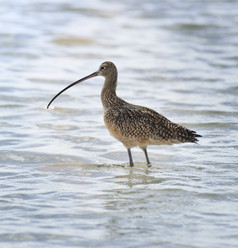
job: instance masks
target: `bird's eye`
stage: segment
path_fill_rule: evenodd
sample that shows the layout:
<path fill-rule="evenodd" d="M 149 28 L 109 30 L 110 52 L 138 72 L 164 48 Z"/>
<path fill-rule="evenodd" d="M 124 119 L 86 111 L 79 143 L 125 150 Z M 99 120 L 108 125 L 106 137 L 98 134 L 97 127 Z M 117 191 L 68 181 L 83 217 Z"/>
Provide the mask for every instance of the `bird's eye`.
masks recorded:
<path fill-rule="evenodd" d="M 102 66 L 101 65 L 100 70 L 104 70 L 105 68 L 106 67 Z"/>

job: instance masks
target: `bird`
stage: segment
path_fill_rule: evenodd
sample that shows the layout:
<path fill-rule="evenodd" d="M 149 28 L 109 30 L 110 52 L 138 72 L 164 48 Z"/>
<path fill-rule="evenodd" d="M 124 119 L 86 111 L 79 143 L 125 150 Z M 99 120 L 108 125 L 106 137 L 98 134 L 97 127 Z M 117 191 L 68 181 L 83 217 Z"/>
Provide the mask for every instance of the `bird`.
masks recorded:
<path fill-rule="evenodd" d="M 116 92 L 118 75 L 117 68 L 113 62 L 105 61 L 99 67 L 99 69 L 91 74 L 72 83 L 66 87 L 53 97 L 47 106 L 47 110 L 52 102 L 61 94 L 68 89 L 84 81 L 94 77 L 100 76 L 104 77 L 104 84 L 101 93 L 101 100 L 104 112 L 104 121 L 107 128 L 112 136 L 123 144 L 127 150 L 129 158 L 129 166 L 132 167 L 134 166 L 131 150 L 134 147 L 139 147 L 144 153 L 146 161 L 148 167 L 151 167 L 151 163 L 147 151 L 147 145 L 170 145 L 178 143 L 185 143 L 189 142 L 193 143 L 197 143 L 198 139 L 196 138 L 203 137 L 194 131 L 173 122 L 168 119 L 154 110 L 150 108 L 129 103 L 117 96 Z"/>

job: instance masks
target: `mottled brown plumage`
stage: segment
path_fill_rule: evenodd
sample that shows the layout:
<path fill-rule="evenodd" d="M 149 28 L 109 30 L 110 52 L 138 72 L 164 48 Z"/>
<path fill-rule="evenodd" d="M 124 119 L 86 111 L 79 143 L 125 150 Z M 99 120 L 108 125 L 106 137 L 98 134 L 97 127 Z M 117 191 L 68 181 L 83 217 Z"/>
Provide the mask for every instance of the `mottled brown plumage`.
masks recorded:
<path fill-rule="evenodd" d="M 99 76 L 105 77 L 104 85 L 101 94 L 101 99 L 104 110 L 104 122 L 111 135 L 122 143 L 127 148 L 129 157 L 130 166 L 134 166 L 130 148 L 138 146 L 144 151 L 148 166 L 151 166 L 147 152 L 147 145 L 163 145 L 165 144 L 170 145 L 176 143 L 194 142 L 198 141 L 196 137 L 202 137 L 195 132 L 172 122 L 165 117 L 153 110 L 145 107 L 131 104 L 118 97 L 116 94 L 117 80 L 117 67 L 111 62 L 107 61 L 102 63 L 98 71 L 95 72 L 86 77 L 81 79 L 70 85 L 58 93 L 47 106 L 47 109 L 55 98 L 67 89 L 83 81 L 92 77 Z"/>

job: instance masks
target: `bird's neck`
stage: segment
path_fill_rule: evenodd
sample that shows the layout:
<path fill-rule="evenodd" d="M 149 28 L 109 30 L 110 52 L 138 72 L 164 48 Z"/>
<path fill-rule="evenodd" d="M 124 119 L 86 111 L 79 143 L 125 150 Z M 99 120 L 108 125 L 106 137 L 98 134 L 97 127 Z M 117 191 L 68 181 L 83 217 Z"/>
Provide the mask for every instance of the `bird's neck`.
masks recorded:
<path fill-rule="evenodd" d="M 101 100 L 104 108 L 108 108 L 116 103 L 118 98 L 116 94 L 117 80 L 117 75 L 111 75 L 110 77 L 106 77 L 105 79 L 103 88 L 101 92 Z"/>

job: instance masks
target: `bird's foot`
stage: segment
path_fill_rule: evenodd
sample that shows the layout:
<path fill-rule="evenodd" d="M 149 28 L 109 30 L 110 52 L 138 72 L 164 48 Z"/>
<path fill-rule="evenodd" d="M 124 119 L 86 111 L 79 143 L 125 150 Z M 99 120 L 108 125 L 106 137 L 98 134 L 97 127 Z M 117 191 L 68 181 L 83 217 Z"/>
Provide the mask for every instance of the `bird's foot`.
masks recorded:
<path fill-rule="evenodd" d="M 134 163 L 129 163 L 129 167 L 134 167 Z"/>

